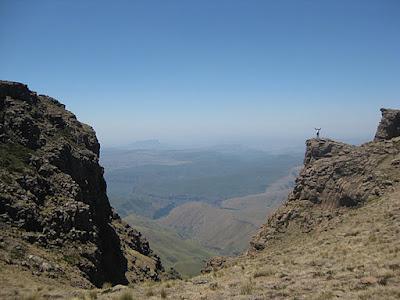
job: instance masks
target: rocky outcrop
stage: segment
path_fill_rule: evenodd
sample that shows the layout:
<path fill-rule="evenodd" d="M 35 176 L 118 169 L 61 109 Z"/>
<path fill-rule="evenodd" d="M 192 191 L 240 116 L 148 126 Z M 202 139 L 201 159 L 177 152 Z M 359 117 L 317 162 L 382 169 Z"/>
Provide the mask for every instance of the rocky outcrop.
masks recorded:
<path fill-rule="evenodd" d="M 400 110 L 389 109 L 381 108 L 382 118 L 377 130 L 374 141 L 388 140 L 400 136 Z"/>
<path fill-rule="evenodd" d="M 204 273 L 209 273 L 213 271 L 216 271 L 221 269 L 225 266 L 227 261 L 229 258 L 221 256 L 217 256 L 210 258 L 206 263 L 204 267 L 202 268 L 201 273 L 206 274 Z"/>
<path fill-rule="evenodd" d="M 336 155 L 349 153 L 353 148 L 351 145 L 349 145 L 328 139 L 311 139 L 306 141 L 306 151 L 305 155 L 304 164 L 307 165 L 321 158 L 325 158 L 332 157 Z"/>
<path fill-rule="evenodd" d="M 398 110 L 383 110 L 383 115 L 375 141 L 358 146 L 353 146 L 327 139 L 311 139 L 306 142 L 306 151 L 304 163 L 304 167 L 296 181 L 295 187 L 289 196 L 287 202 L 274 213 L 261 228 L 256 236 L 252 239 L 249 253 L 264 249 L 270 241 L 277 240 L 284 234 L 293 234 L 297 231 L 307 232 L 318 229 L 319 224 L 325 219 L 329 219 L 349 208 L 356 208 L 369 200 L 382 195 L 393 188 L 400 180 L 398 169 L 400 162 L 400 138 L 397 133 L 398 127 Z"/>
<path fill-rule="evenodd" d="M 0 225 L 4 242 L 8 246 L 7 251 L 12 253 L 12 242 L 20 239 L 26 242 L 26 249 L 30 249 L 30 245 L 50 251 L 53 260 L 58 260 L 78 270 L 82 277 L 98 287 L 105 282 L 126 284 L 148 278 L 157 280 L 163 268 L 158 257 L 152 253 L 148 243 L 140 233 L 122 221 L 112 209 L 106 194 L 106 184 L 103 177 L 103 168 L 98 164 L 100 147 L 94 131 L 91 127 L 78 121 L 75 115 L 65 109 L 64 105 L 50 97 L 34 93 L 24 84 L 0 80 Z M 11 263 L 21 263 L 29 253 L 25 253 L 19 261 L 14 259 Z"/>

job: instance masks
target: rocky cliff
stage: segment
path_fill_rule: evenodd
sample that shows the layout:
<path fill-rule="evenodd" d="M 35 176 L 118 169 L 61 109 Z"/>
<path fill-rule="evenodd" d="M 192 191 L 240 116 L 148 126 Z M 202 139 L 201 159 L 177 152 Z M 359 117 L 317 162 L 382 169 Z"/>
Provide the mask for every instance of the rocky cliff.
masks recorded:
<path fill-rule="evenodd" d="M 400 174 L 399 170 L 400 162 L 400 110 L 381 109 L 382 119 L 378 127 L 374 141 L 358 146 L 349 145 L 328 139 L 312 139 L 306 141 L 306 152 L 304 162 L 304 167 L 296 181 L 295 186 L 286 203 L 267 219 L 267 223 L 263 226 L 251 242 L 250 253 L 264 249 L 271 240 L 280 239 L 282 235 L 289 233 L 296 228 L 304 232 L 308 232 L 317 228 L 320 223 L 332 218 L 343 212 L 345 208 L 358 207 L 370 200 L 381 196 L 387 192 L 393 190 L 393 186 L 400 181 Z"/>
<path fill-rule="evenodd" d="M 105 282 L 126 284 L 146 279 L 158 280 L 163 268 L 158 257 L 152 253 L 148 243 L 140 233 L 122 221 L 117 214 L 113 212 L 106 194 L 106 184 L 103 177 L 103 169 L 98 163 L 100 147 L 93 129 L 89 126 L 78 121 L 75 115 L 65 109 L 65 106 L 53 98 L 31 92 L 25 84 L 0 80 L 0 264 L 30 270 L 34 275 L 61 278 L 80 286 L 101 285 Z"/>

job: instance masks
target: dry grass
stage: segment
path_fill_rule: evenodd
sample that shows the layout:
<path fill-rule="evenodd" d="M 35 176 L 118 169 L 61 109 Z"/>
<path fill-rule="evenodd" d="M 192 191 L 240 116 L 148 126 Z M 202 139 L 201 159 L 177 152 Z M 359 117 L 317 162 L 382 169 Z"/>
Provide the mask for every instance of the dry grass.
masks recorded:
<path fill-rule="evenodd" d="M 327 291 L 327 292 L 324 291 L 320 293 L 313 299 L 318 300 L 327 300 L 335 298 L 335 296 L 331 291 Z"/>
<path fill-rule="evenodd" d="M 270 268 L 266 268 L 261 270 L 256 271 L 253 275 L 253 278 L 264 277 L 272 276 L 273 275 L 277 273 L 275 269 Z"/>
<path fill-rule="evenodd" d="M 149 289 L 145 292 L 145 296 L 147 297 L 151 297 L 155 295 L 153 289 L 149 288 L 151 289 Z"/>
<path fill-rule="evenodd" d="M 254 288 L 254 286 L 253 282 L 249 280 L 250 281 L 245 282 L 241 287 L 240 290 L 240 294 L 243 295 L 251 295 Z"/>
<path fill-rule="evenodd" d="M 33 294 L 24 296 L 22 299 L 25 300 L 39 300 L 42 298 L 38 295 L 40 294 L 35 293 Z"/>
<path fill-rule="evenodd" d="M 168 298 L 167 297 L 167 293 L 165 289 L 163 287 L 160 292 L 160 295 L 162 299 Z"/>
<path fill-rule="evenodd" d="M 120 300 L 134 300 L 134 298 L 131 292 L 127 291 L 126 291 L 117 299 Z"/>
<path fill-rule="evenodd" d="M 87 296 L 88 299 L 93 300 L 97 299 L 98 297 L 97 291 L 96 290 L 92 290 L 91 292 L 90 290 Z"/>

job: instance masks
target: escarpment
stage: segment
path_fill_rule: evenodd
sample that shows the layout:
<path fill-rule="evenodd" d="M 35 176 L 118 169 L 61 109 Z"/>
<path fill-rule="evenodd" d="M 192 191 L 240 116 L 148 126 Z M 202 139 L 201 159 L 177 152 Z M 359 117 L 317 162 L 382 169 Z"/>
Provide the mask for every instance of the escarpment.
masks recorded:
<path fill-rule="evenodd" d="M 347 209 L 355 208 L 362 205 L 367 201 L 379 197 L 392 190 L 400 182 L 400 135 L 399 124 L 400 110 L 382 109 L 382 119 L 377 130 L 374 141 L 358 146 L 349 145 L 328 139 L 311 139 L 306 142 L 306 152 L 304 162 L 304 167 L 296 181 L 295 187 L 289 196 L 287 202 L 268 218 L 266 224 L 262 226 L 257 235 L 252 239 L 249 253 L 264 249 L 271 241 L 281 239 L 282 235 L 295 234 L 299 231 L 304 232 L 319 230 L 319 226 L 324 220 L 333 218 Z"/>
<path fill-rule="evenodd" d="M 30 270 L 33 274 L 65 279 L 80 286 L 101 285 L 105 282 L 126 284 L 147 279 L 157 280 L 163 270 L 160 260 L 151 250 L 148 243 L 140 233 L 122 221 L 112 209 L 106 194 L 106 184 L 103 177 L 103 169 L 98 163 L 100 147 L 94 131 L 91 127 L 78 121 L 75 115 L 65 109 L 65 106 L 53 98 L 30 91 L 26 85 L 14 82 L 0 81 L 0 228 L 1 232 L 0 247 L 0 263 Z"/>

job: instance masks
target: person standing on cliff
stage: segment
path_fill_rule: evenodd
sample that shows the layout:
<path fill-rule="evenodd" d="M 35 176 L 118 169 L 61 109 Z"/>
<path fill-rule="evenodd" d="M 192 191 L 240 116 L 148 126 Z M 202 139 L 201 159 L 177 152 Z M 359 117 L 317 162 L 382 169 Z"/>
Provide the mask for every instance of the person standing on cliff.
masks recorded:
<path fill-rule="evenodd" d="M 316 138 L 319 139 L 320 137 L 320 132 L 321 128 L 315 128 L 316 132 Z"/>

